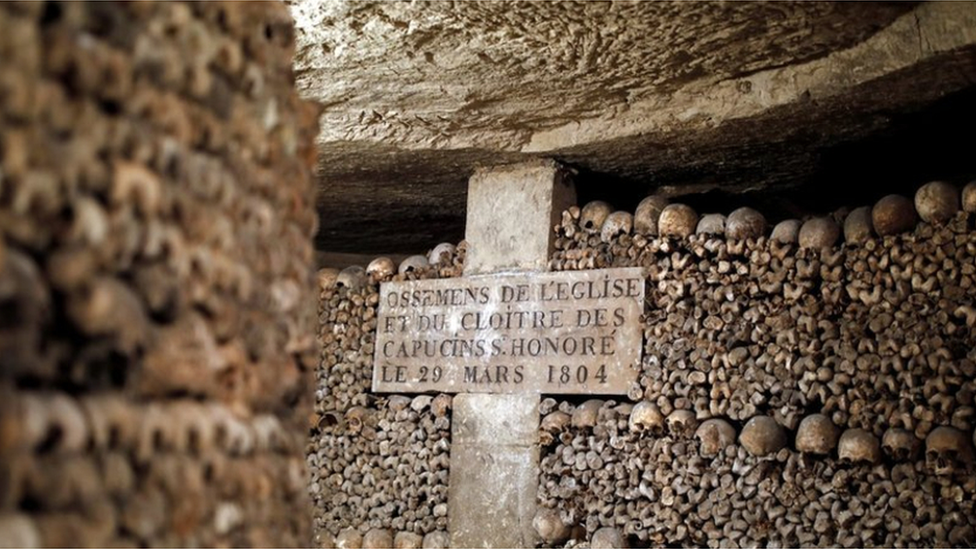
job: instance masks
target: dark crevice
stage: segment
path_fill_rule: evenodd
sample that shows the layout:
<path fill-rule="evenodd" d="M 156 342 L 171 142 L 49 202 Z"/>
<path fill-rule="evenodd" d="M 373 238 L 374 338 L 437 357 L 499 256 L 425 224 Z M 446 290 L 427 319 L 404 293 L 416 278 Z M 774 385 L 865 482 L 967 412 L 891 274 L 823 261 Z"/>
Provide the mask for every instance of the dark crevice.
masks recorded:
<path fill-rule="evenodd" d="M 939 178 L 961 185 L 976 177 L 976 167 L 966 138 L 976 126 L 976 87 L 970 87 L 930 102 L 901 110 L 872 109 L 869 105 L 815 106 L 826 114 L 786 125 L 781 119 L 738 121 L 712 138 L 645 144 L 646 155 L 631 143 L 621 143 L 618 159 L 611 159 L 611 165 L 637 164 L 646 156 L 641 176 L 602 171 L 588 160 L 600 152 L 589 148 L 555 158 L 577 169 L 578 204 L 599 199 L 632 213 L 643 197 L 662 190 L 702 213 L 728 213 L 744 205 L 760 210 L 772 224 L 786 218 L 828 214 L 838 209 L 871 205 L 887 194 L 896 193 L 911 197 L 920 185 Z M 323 251 L 368 254 L 423 253 L 440 242 L 459 242 L 464 235 L 467 172 L 460 167 L 450 180 L 441 178 L 418 184 L 413 178 L 427 169 L 420 152 L 410 156 L 391 153 L 402 169 L 399 181 L 384 181 L 381 166 L 376 173 L 357 173 L 356 181 L 324 185 L 319 198 L 320 228 L 315 247 Z M 918 77 L 905 75 L 917 82 L 929 79 L 927 67 Z M 766 127 L 769 123 L 783 130 L 777 135 Z M 963 59 L 959 71 L 969 67 Z"/>
<path fill-rule="evenodd" d="M 809 130 L 799 130 L 791 141 L 763 146 L 762 150 L 730 150 L 726 157 L 748 159 L 750 155 L 769 154 L 770 162 L 759 162 L 754 169 L 757 190 L 742 192 L 722 191 L 721 162 L 670 168 L 657 173 L 654 181 L 635 182 L 582 170 L 577 185 L 580 205 L 598 199 L 608 201 L 616 208 L 632 212 L 644 197 L 665 186 L 699 188 L 716 187 L 699 193 L 674 196 L 671 200 L 687 203 L 701 213 L 717 212 L 727 214 L 738 207 L 749 206 L 760 211 L 772 222 L 791 217 L 827 214 L 839 208 L 872 205 L 883 196 L 894 193 L 912 197 L 916 189 L 926 182 L 941 179 L 962 186 L 976 177 L 976 166 L 966 137 L 976 123 L 976 88 L 950 95 L 916 112 L 890 113 L 881 114 L 889 121 L 887 127 L 863 139 L 847 141 L 834 146 L 803 150 L 804 142 L 816 143 Z M 810 173 L 794 186 L 769 188 L 762 175 L 782 170 L 775 160 L 788 155 L 785 148 L 796 148 L 795 157 L 803 156 L 813 163 Z"/>

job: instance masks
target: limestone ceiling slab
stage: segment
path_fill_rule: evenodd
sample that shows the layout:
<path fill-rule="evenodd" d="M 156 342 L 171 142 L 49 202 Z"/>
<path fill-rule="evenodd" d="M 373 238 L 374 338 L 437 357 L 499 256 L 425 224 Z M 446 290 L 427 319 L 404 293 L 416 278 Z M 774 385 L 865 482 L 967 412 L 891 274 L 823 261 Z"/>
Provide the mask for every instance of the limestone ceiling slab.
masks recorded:
<path fill-rule="evenodd" d="M 483 148 L 513 151 L 541 148 L 535 134 L 582 120 L 616 114 L 702 78 L 716 81 L 815 58 L 859 42 L 911 8 L 910 4 L 802 2 L 792 3 L 499 1 L 473 2 L 314 2 L 293 4 L 300 40 L 295 63 L 300 90 L 328 107 L 322 119 L 321 141 L 371 141 L 408 148 Z"/>
<path fill-rule="evenodd" d="M 971 85 L 976 78 L 967 73 L 976 36 L 976 5 L 968 3 L 760 2 L 574 2 L 570 1 L 404 2 L 332 0 L 289 3 L 299 35 L 295 64 L 299 90 L 325 106 L 320 137 L 323 226 L 321 248 L 350 228 L 347 215 L 368 221 L 426 221 L 424 232 L 443 234 L 449 226 L 456 236 L 464 202 L 464 182 L 475 164 L 510 161 L 529 156 L 552 156 L 586 169 L 629 180 L 668 184 L 669 175 L 690 165 L 713 166 L 694 173 L 744 189 L 740 167 L 750 153 L 741 147 L 774 145 L 799 121 L 831 120 L 814 145 L 821 146 L 878 128 L 877 112 L 913 106 Z M 365 226 L 359 245 L 378 249 L 400 245 L 416 246 L 437 235 L 402 232 L 391 238 Z M 887 93 L 890 86 L 925 73 L 931 81 Z M 811 166 L 800 161 L 781 183 L 803 179 Z"/>

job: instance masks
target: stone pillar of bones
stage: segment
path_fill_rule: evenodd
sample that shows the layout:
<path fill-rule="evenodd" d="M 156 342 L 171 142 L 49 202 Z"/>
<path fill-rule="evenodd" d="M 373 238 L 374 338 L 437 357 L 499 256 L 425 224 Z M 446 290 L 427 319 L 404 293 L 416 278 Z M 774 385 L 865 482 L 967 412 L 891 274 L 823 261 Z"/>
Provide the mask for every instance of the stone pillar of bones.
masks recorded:
<path fill-rule="evenodd" d="M 466 394 L 455 397 L 452 439 L 449 496 L 449 528 L 452 547 L 533 547 L 538 540 L 531 523 L 535 514 L 539 459 L 538 433 L 539 423 L 539 396 L 534 394 L 491 395 L 487 394 Z M 474 275 L 508 271 L 544 271 L 554 245 L 553 225 L 558 224 L 560 213 L 575 203 L 575 192 L 567 172 L 552 161 L 539 161 L 478 171 L 469 182 L 465 240 L 469 245 L 464 275 Z"/>
<path fill-rule="evenodd" d="M 173 2 L 0 3 L 0 297 L 0 547 L 221 546 L 309 546 L 312 520 L 304 470 L 313 371 L 318 352 L 311 336 L 315 322 L 311 272 L 316 224 L 314 174 L 319 107 L 298 97 L 292 72 L 294 30 L 286 5 L 276 2 L 242 4 Z"/>

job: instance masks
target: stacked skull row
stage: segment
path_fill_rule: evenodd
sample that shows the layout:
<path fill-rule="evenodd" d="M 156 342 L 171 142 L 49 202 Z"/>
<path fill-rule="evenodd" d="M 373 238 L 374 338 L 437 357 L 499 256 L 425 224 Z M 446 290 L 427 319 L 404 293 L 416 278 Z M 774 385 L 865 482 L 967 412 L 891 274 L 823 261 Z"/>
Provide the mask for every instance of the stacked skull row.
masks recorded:
<path fill-rule="evenodd" d="M 319 270 L 320 305 L 319 338 L 323 348 L 317 376 L 316 400 L 307 452 L 318 544 L 346 548 L 414 547 L 435 548 L 447 546 L 447 495 L 450 448 L 450 411 L 452 399 L 448 394 L 415 396 L 379 395 L 370 392 L 380 282 L 395 280 L 409 280 L 461 276 L 465 245 L 441 244 L 426 255 L 411 256 L 401 263 L 398 271 L 392 259 L 378 257 L 365 269 L 360 266 Z"/>
<path fill-rule="evenodd" d="M 365 267 L 354 265 L 340 270 L 333 268 L 324 268 L 319 270 L 318 277 L 320 291 L 326 291 L 336 286 L 354 289 L 360 289 L 368 283 L 376 283 L 387 281 L 415 280 L 432 277 L 449 278 L 461 276 L 467 243 L 463 242 L 457 246 L 450 243 L 441 243 L 434 247 L 429 253 L 412 255 L 400 262 L 399 267 L 391 258 L 383 256 L 375 258 Z"/>
<path fill-rule="evenodd" d="M 716 214 L 699 215 L 688 205 L 677 203 L 672 204 L 665 196 L 651 195 L 640 203 L 633 215 L 624 211 L 614 211 L 608 203 L 601 201 L 590 202 L 581 209 L 573 208 L 564 213 L 562 231 L 565 237 L 598 235 L 601 241 L 608 242 L 621 235 L 636 235 L 684 238 L 696 235 L 724 236 L 732 240 L 757 239 L 764 236 L 785 244 L 798 244 L 804 248 L 825 248 L 833 246 L 843 237 L 845 242 L 851 245 L 861 244 L 876 235 L 882 237 L 911 231 L 919 220 L 933 224 L 948 222 L 962 207 L 965 212 L 976 212 L 976 182 L 970 183 L 960 192 L 955 186 L 942 181 L 933 181 L 921 187 L 912 201 L 900 195 L 887 195 L 871 207 L 860 207 L 849 212 L 840 224 L 832 216 L 812 217 L 803 222 L 795 219 L 784 220 L 773 227 L 770 233 L 767 221 L 761 213 L 749 207 L 739 208 L 728 215 Z"/>
<path fill-rule="evenodd" d="M 306 545 L 311 531 L 304 485 L 302 450 L 292 436 L 303 431 L 309 403 L 303 396 L 315 362 L 314 307 L 306 297 L 313 284 L 311 237 L 316 225 L 313 192 L 317 108 L 300 100 L 293 86 L 291 19 L 281 4 L 93 3 L 36 3 L 0 4 L 0 246 L 0 392 L 4 393 L 0 452 L 0 545 Z"/>
<path fill-rule="evenodd" d="M 617 547 L 655 545 L 708 546 L 871 546 L 971 544 L 974 539 L 973 508 L 976 480 L 968 469 L 942 468 L 942 459 L 964 460 L 943 445 L 946 440 L 935 430 L 930 436 L 927 461 L 915 461 L 886 439 L 882 445 L 862 431 L 849 430 L 841 434 L 826 417 L 814 413 L 803 420 L 796 434 L 787 432 L 769 416 L 756 416 L 740 428 L 724 418 L 699 421 L 681 409 L 665 416 L 646 400 L 636 404 L 591 400 L 575 405 L 546 398 L 542 404 L 541 439 L 543 451 L 538 512 L 533 523 L 545 545 L 580 545 L 584 539 L 590 547 Z"/>

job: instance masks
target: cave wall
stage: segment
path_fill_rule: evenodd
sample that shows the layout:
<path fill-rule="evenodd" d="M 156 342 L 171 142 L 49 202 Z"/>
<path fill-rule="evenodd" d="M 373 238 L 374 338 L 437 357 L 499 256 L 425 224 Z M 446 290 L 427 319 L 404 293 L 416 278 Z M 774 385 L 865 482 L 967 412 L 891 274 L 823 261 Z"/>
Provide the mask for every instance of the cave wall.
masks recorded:
<path fill-rule="evenodd" d="M 647 271 L 644 351 L 639 379 L 625 397 L 544 397 L 540 408 L 541 465 L 536 530 L 548 546 L 846 546 L 969 545 L 974 542 L 976 481 L 973 465 L 974 417 L 976 413 L 976 309 L 976 186 L 923 186 L 917 208 L 911 198 L 884 198 L 873 205 L 770 226 L 756 210 L 705 216 L 655 197 L 633 214 L 594 203 L 564 211 L 549 269 L 556 271 L 641 266 Z M 381 280 L 461 276 L 465 245 L 460 245 L 447 262 L 397 273 L 377 260 L 368 269 L 321 270 L 323 288 L 320 333 L 324 346 L 316 405 L 319 416 L 310 454 L 318 530 L 327 542 L 374 544 L 406 530 L 418 535 L 430 533 L 415 509 L 443 504 L 450 425 L 449 395 L 378 395 L 369 393 L 378 285 Z M 430 485 L 437 498 L 415 499 L 416 486 Z"/>
<path fill-rule="evenodd" d="M 293 30 L 287 9 L 278 3 L 44 3 L 0 4 L 0 230 L 0 546 L 308 545 L 312 535 L 304 455 L 315 356 L 312 236 L 316 226 L 313 178 L 318 109 L 298 98 L 292 78 Z"/>

